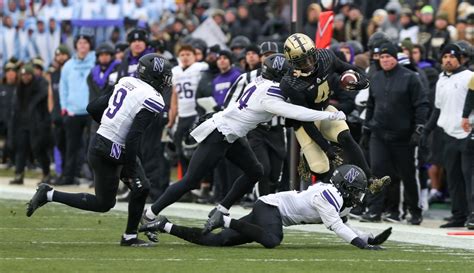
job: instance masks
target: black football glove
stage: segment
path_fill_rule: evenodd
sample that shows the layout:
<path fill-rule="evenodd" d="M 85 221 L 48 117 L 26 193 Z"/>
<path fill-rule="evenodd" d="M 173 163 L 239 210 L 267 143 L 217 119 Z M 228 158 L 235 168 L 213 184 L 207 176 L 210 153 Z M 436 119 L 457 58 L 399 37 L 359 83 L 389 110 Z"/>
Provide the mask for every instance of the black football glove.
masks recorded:
<path fill-rule="evenodd" d="M 391 234 L 392 230 L 392 227 L 390 227 L 379 234 L 373 238 L 368 238 L 368 244 L 371 245 L 377 245 L 377 246 L 382 244 L 388 239 Z"/>
<path fill-rule="evenodd" d="M 369 87 L 370 83 L 367 77 L 364 77 L 360 75 L 360 74 L 356 72 L 356 75 L 359 80 L 356 82 L 350 82 L 347 86 L 347 90 L 360 90 L 365 89 Z"/>
<path fill-rule="evenodd" d="M 370 244 L 366 245 L 363 249 L 364 250 L 385 250 L 385 249 L 378 245 L 371 245 Z"/>

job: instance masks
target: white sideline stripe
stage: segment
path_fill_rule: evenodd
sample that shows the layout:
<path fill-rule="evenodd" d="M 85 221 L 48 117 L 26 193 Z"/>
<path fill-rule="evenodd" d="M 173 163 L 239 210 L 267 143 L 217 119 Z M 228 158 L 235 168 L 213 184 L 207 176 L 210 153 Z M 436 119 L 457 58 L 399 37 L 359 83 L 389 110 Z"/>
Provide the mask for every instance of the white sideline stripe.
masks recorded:
<path fill-rule="evenodd" d="M 5 227 L 0 227 L 0 230 L 28 230 L 47 231 L 59 231 L 57 230 L 66 231 L 96 231 L 103 230 L 101 231 L 108 230 L 109 229 L 99 228 L 48 228 L 50 227 L 39 228 L 19 227 L 9 227 L 11 228 Z"/>
<path fill-rule="evenodd" d="M 377 234 L 389 227 L 393 227 L 392 234 L 389 240 L 398 242 L 420 244 L 448 248 L 465 249 L 474 250 L 474 236 L 448 236 L 446 232 L 456 230 L 466 230 L 464 229 L 448 229 L 432 228 L 420 226 L 411 226 L 402 224 L 376 223 L 361 223 L 357 221 L 350 221 L 350 225 L 359 229 Z M 194 219 L 207 220 L 209 211 L 215 206 L 190 203 L 175 203 L 165 209 L 162 214 L 167 216 Z M 35 188 L 30 188 L 6 185 L 0 186 L 0 199 L 29 200 L 35 192 Z M 286 228 L 284 230 L 314 232 L 336 235 L 323 225 L 302 225 Z M 239 218 L 249 213 L 250 210 L 235 206 L 230 209 L 231 216 L 235 218 Z M 117 203 L 113 210 L 118 211 L 128 211 L 128 203 Z M 61 207 L 57 204 L 56 209 Z M 341 242 L 343 240 L 335 239 Z M 330 239 L 334 240 L 335 236 Z"/>
<path fill-rule="evenodd" d="M 395 259 L 320 259 L 316 258 L 306 259 L 253 259 L 248 258 L 244 259 L 227 259 L 224 261 L 235 261 L 258 262 L 368 262 L 372 263 L 377 262 L 388 263 L 386 262 L 395 263 L 406 263 L 410 264 L 417 263 L 460 263 L 456 260 L 417 260 Z M 72 261 L 144 261 L 149 262 L 153 261 L 170 262 L 197 261 L 223 261 L 215 258 L 199 258 L 195 259 L 177 258 L 132 258 L 134 259 L 126 258 L 85 258 L 63 257 L 0 257 L 0 260 L 11 261 L 19 261 L 23 260 L 28 261 L 34 260 L 45 261 L 55 261 L 59 260 Z M 468 260 L 467 263 L 474 263 L 474 260 Z"/>

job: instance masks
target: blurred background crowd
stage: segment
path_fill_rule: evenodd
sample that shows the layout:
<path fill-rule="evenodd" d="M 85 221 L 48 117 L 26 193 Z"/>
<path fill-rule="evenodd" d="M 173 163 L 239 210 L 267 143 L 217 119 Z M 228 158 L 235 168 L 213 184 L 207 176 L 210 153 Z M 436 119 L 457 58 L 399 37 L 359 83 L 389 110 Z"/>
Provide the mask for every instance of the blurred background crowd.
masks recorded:
<path fill-rule="evenodd" d="M 147 131 L 142 141 L 142 162 L 152 185 L 150 201 L 157 199 L 170 183 L 170 174 L 176 170 L 179 178 L 186 170 L 186 165 L 196 146 L 188 137 L 188 131 L 196 119 L 209 112 L 195 101 L 201 98 L 214 98 L 213 112 L 224 109 L 229 101 L 256 75 L 264 58 L 272 53 L 283 52 L 282 44 L 290 34 L 291 4 L 289 0 L 229 0 L 225 1 L 171 0 L 0 0 L 0 77 L 0 136 L 3 141 L 1 152 L 2 167 L 15 169 L 15 176 L 10 184 L 23 184 L 25 167 L 41 167 L 43 175 L 42 182 L 60 185 L 74 185 L 92 179 L 85 157 L 88 141 L 97 129 L 85 110 L 88 102 L 106 92 L 122 77 L 134 74 L 139 57 L 151 52 L 160 53 L 176 66 L 187 67 L 200 65 L 196 87 L 174 86 L 183 98 L 195 100 L 190 110 L 180 106 L 175 114 L 171 110 L 158 118 Z M 339 0 L 334 10 L 333 36 L 330 48 L 338 57 L 367 71 L 370 79 L 377 82 L 381 45 L 402 66 L 411 70 L 421 83 L 420 90 L 426 97 L 426 114 L 416 122 L 424 127 L 410 129 L 420 137 L 409 145 L 416 146 L 416 154 L 392 155 L 393 162 L 407 162 L 416 167 L 415 177 L 404 176 L 406 165 L 393 163 L 393 169 L 388 170 L 394 183 L 381 197 L 369 197 L 367 206 L 353 212 L 353 216 L 366 221 L 399 221 L 410 208 L 407 204 L 416 199 L 420 209 L 427 210 L 430 204 L 444 201 L 449 197 L 454 202 L 453 217 L 447 220 L 450 226 L 461 226 L 469 217 L 471 204 L 468 185 L 474 182 L 467 178 L 467 165 L 472 164 L 472 155 L 464 144 L 455 146 L 456 153 L 447 156 L 441 149 L 445 137 L 468 138 L 453 134 L 437 120 L 429 123 L 433 110 L 444 106 L 436 104 L 435 94 L 441 73 L 447 72 L 441 61 L 444 54 L 449 53 L 456 57 L 461 67 L 469 69 L 474 57 L 474 5 L 471 1 L 449 0 Z M 289 142 L 291 131 L 285 128 L 283 119 L 276 119 L 248 135 L 250 142 L 262 156 L 266 179 L 253 190 L 261 195 L 289 189 Z M 373 110 L 374 98 L 369 97 L 369 90 L 346 92 L 339 87 L 336 80 L 331 86 L 331 104 L 346 113 L 351 132 L 370 159 L 374 149 L 397 144 L 399 139 L 382 138 L 384 145 L 374 146 L 374 135 L 364 120 L 368 109 L 372 118 L 380 113 Z M 230 188 L 229 182 L 239 175 L 239 170 L 229 162 L 224 162 L 186 199 L 204 203 L 219 202 Z M 305 0 L 297 3 L 304 6 L 303 33 L 315 39 L 321 12 L 326 11 L 319 1 Z M 173 98 L 171 92 L 164 97 L 170 108 L 182 98 Z M 400 191 L 400 184 L 411 189 L 406 183 L 417 183 L 416 191 Z M 244 204 L 251 204 L 256 193 L 251 193 L 243 199 Z M 386 112 L 395 114 L 401 108 L 388 106 Z M 414 119 L 413 115 L 399 114 L 399 119 Z M 127 194 L 125 189 L 121 198 L 126 201 Z M 404 77 L 394 81 L 406 81 Z M 393 45 L 389 50 L 386 43 Z"/>

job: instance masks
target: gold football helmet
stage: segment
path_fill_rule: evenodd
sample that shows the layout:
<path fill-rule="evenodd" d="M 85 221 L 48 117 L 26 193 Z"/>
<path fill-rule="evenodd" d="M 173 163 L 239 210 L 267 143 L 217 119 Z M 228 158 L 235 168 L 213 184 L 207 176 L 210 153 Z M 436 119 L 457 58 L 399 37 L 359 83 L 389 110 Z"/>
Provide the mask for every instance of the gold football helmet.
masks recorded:
<path fill-rule="evenodd" d="M 315 45 L 312 39 L 306 35 L 301 33 L 295 33 L 288 37 L 285 42 L 284 46 L 285 56 L 287 59 L 293 66 L 296 71 L 295 71 L 298 76 L 308 76 L 312 74 L 315 69 L 316 59 L 316 50 Z"/>

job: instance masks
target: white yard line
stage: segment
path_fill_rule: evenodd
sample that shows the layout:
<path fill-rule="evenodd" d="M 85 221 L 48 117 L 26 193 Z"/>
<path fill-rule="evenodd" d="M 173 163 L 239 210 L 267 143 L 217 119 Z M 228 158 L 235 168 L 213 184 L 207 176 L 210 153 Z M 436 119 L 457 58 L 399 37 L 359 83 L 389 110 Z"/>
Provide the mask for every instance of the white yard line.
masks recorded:
<path fill-rule="evenodd" d="M 357 228 L 371 232 L 375 234 L 389 227 L 393 227 L 393 231 L 390 240 L 399 242 L 419 244 L 449 248 L 454 248 L 474 250 L 474 236 L 449 236 L 446 232 L 467 229 L 444 229 L 419 226 L 412 226 L 401 224 L 375 223 L 361 223 L 357 221 L 350 221 L 351 225 Z M 191 203 L 175 203 L 164 210 L 162 214 L 167 216 L 206 220 L 209 212 L 214 206 L 209 205 L 203 205 Z M 4 199 L 25 200 L 29 200 L 36 190 L 30 187 L 9 186 L 2 182 L 0 189 L 0 198 Z M 302 225 L 287 228 L 286 230 L 295 230 L 311 232 L 328 233 L 334 233 L 328 230 L 322 225 Z M 239 218 L 249 213 L 251 211 L 237 206 L 231 209 L 230 214 L 235 218 Z M 127 211 L 127 203 L 117 203 L 114 210 L 121 211 Z M 74 191 L 79 190 L 74 187 Z"/>
<path fill-rule="evenodd" d="M 457 263 L 460 261 L 450 260 L 419 260 L 397 259 L 323 259 L 316 258 L 302 259 L 298 258 L 292 259 L 257 259 L 259 258 L 253 259 L 248 258 L 244 259 L 225 259 L 225 261 L 233 261 L 240 262 L 244 261 L 249 262 L 264 262 L 268 263 L 279 262 L 292 262 L 294 263 L 303 262 L 362 262 L 375 263 L 379 262 L 386 263 L 406 263 L 410 264 L 423 263 L 428 263 L 432 264 L 437 263 Z M 150 262 L 154 261 L 161 262 L 204 261 L 209 261 L 214 262 L 223 260 L 212 258 L 198 258 L 194 259 L 184 258 L 99 258 L 95 257 L 87 258 L 63 257 L 0 257 L 0 260 L 13 261 L 33 261 L 31 260 L 40 261 L 121 261 L 145 261 Z M 467 263 L 474 263 L 474 260 L 468 260 Z"/>

